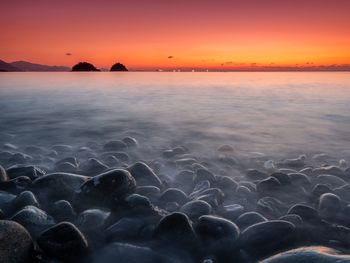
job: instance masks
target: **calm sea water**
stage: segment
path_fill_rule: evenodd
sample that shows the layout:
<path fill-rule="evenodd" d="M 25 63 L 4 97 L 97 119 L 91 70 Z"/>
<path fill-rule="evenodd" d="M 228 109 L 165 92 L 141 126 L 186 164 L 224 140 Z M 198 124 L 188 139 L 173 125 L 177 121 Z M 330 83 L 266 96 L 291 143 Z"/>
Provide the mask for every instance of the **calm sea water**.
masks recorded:
<path fill-rule="evenodd" d="M 350 157 L 350 73 L 131 73 L 0 73 L 0 143 L 10 142 L 19 145 L 50 145 L 55 143 L 80 144 L 90 141 L 102 143 L 111 139 L 118 139 L 126 135 L 134 136 L 148 146 L 150 150 L 181 144 L 199 145 L 203 151 L 213 149 L 223 144 L 230 144 L 242 151 L 255 151 L 273 155 L 283 155 L 325 153 L 346 158 Z"/>

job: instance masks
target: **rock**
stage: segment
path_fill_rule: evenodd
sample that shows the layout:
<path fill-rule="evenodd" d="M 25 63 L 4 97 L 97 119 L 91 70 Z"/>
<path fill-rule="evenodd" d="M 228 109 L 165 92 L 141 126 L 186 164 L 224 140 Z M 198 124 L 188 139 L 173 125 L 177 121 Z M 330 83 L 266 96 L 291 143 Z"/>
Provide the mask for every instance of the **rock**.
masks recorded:
<path fill-rule="evenodd" d="M 110 71 L 128 71 L 128 69 L 122 64 L 118 62 L 119 63 L 115 63 L 111 68 Z"/>
<path fill-rule="evenodd" d="M 101 174 L 94 177 L 83 183 L 77 191 L 75 197 L 75 204 L 81 208 L 86 208 L 99 207 L 110 208 L 117 204 L 121 202 L 125 199 L 127 195 L 133 194 L 136 188 L 136 184 L 135 180 L 131 174 L 126 170 L 118 169 L 114 169 Z"/>
<path fill-rule="evenodd" d="M 336 263 L 334 262 L 341 263 L 350 263 L 350 256 L 341 254 L 336 250 L 325 247 L 303 247 L 301 248 L 295 249 L 280 253 L 262 261 L 262 263 L 307 263 L 305 262 L 312 263 Z"/>
<path fill-rule="evenodd" d="M 130 158 L 128 154 L 124 152 L 117 152 L 113 151 L 111 152 L 106 152 L 101 155 L 102 160 L 105 162 L 109 158 L 112 156 L 119 160 L 119 164 L 121 162 L 125 162 L 125 163 L 129 162 Z"/>
<path fill-rule="evenodd" d="M 263 180 L 259 182 L 256 186 L 257 189 L 257 193 L 262 197 L 266 196 L 270 196 L 280 189 L 281 184 L 277 179 L 273 177 L 269 177 L 269 178 Z"/>
<path fill-rule="evenodd" d="M 55 170 L 59 172 L 74 173 L 77 171 L 77 167 L 72 164 L 73 163 L 68 162 L 64 162 L 62 163 L 58 163 L 60 164 L 56 165 L 56 169 Z"/>
<path fill-rule="evenodd" d="M 307 188 L 311 187 L 311 181 L 307 175 L 300 173 L 291 173 L 289 174 L 288 174 L 291 181 L 293 185 L 300 186 L 302 187 Z"/>
<path fill-rule="evenodd" d="M 270 219 L 275 219 L 285 214 L 286 210 L 287 210 L 284 203 L 277 199 L 272 197 L 264 197 L 260 199 L 259 199 L 257 203 L 256 211 L 260 213 L 266 217 Z"/>
<path fill-rule="evenodd" d="M 9 209 L 10 209 L 10 206 L 13 201 L 16 197 L 17 196 L 10 193 L 4 191 L 0 191 L 0 210 L 1 208 L 4 212 Z M 11 208 L 12 210 L 12 207 Z"/>
<path fill-rule="evenodd" d="M 168 188 L 168 189 L 164 191 L 161 195 L 159 199 L 159 202 L 164 204 L 170 202 L 176 202 L 181 205 L 185 204 L 189 199 L 187 195 L 182 191 L 180 189 L 174 188 Z"/>
<path fill-rule="evenodd" d="M 319 175 L 325 174 L 337 176 L 341 178 L 344 178 L 344 174 L 343 169 L 342 171 L 339 167 L 333 166 L 326 166 L 322 167 L 313 169 L 313 174 L 318 176 Z"/>
<path fill-rule="evenodd" d="M 77 262 L 76 260 L 80 261 L 87 255 L 88 251 L 88 244 L 85 238 L 81 232 L 72 224 L 68 222 L 62 222 L 50 228 L 45 231 L 38 237 L 37 242 L 40 247 L 46 254 L 50 256 L 64 261 L 65 262 Z"/>
<path fill-rule="evenodd" d="M 52 217 L 50 216 L 44 211 L 34 206 L 26 206 L 11 217 L 11 220 L 15 221 L 19 223 L 27 229 L 34 238 L 38 233 L 47 228 L 51 226 L 55 223 Z"/>
<path fill-rule="evenodd" d="M 8 160 L 9 165 L 10 164 L 23 165 L 27 163 L 28 161 L 32 160 L 32 157 L 28 155 L 21 153 L 17 153 L 13 154 Z"/>
<path fill-rule="evenodd" d="M 191 246 L 195 240 L 195 234 L 191 223 L 189 219 L 185 214 L 176 212 L 162 218 L 157 226 L 155 230 L 155 237 L 159 240 L 165 242 L 169 242 L 175 245 L 182 245 L 186 244 Z"/>
<path fill-rule="evenodd" d="M 296 204 L 290 208 L 287 214 L 294 214 L 299 215 L 302 219 L 303 221 L 313 223 L 318 222 L 319 220 L 318 212 L 313 208 L 309 206 L 302 204 Z"/>
<path fill-rule="evenodd" d="M 241 240 L 243 249 L 247 251 L 248 253 L 257 257 L 258 258 L 264 257 L 273 254 L 273 253 L 282 249 L 286 249 L 294 245 L 296 234 L 295 226 L 291 223 L 286 221 L 277 220 L 271 221 L 258 223 L 251 226 L 244 230 L 241 234 Z"/>
<path fill-rule="evenodd" d="M 223 206 L 223 210 L 221 212 L 220 210 L 220 215 L 232 221 L 235 221 L 238 217 L 244 213 L 245 209 L 242 205 L 238 204 L 229 204 L 231 205 L 227 205 Z"/>
<path fill-rule="evenodd" d="M 16 222 L 4 220 L 0 220 L 0 262 L 7 263 L 26 263 L 31 261 L 33 254 L 33 243 L 32 239 L 30 235 L 25 228 Z"/>
<path fill-rule="evenodd" d="M 3 149 L 8 150 L 17 150 L 18 148 L 18 147 L 10 143 L 6 143 L 3 145 Z"/>
<path fill-rule="evenodd" d="M 98 231 L 104 226 L 105 221 L 111 213 L 98 209 L 88 209 L 79 214 L 79 215 L 76 221 L 79 228 L 84 230 L 85 231 L 93 230 Z"/>
<path fill-rule="evenodd" d="M 5 169 L 0 165 L 0 182 L 4 182 L 9 180 L 9 178 L 7 174 Z"/>
<path fill-rule="evenodd" d="M 215 256 L 219 262 L 225 261 L 229 258 L 233 258 L 233 256 L 238 249 L 237 242 L 240 232 L 239 228 L 235 224 L 230 221 L 226 219 L 214 216 L 205 215 L 200 217 L 197 224 L 196 223 L 195 231 L 201 241 L 207 255 L 215 255 Z"/>
<path fill-rule="evenodd" d="M 252 225 L 263 222 L 266 222 L 267 220 L 265 217 L 260 214 L 256 212 L 246 212 L 238 217 L 235 221 L 235 222 L 239 227 L 242 231 Z"/>
<path fill-rule="evenodd" d="M 216 181 L 215 175 L 208 170 L 203 168 L 201 168 L 196 171 L 194 176 L 193 179 L 194 183 L 196 184 L 202 181 L 206 181 L 206 180 L 210 182 L 211 183 Z"/>
<path fill-rule="evenodd" d="M 107 155 L 104 159 L 104 163 L 108 166 L 114 168 L 112 167 L 116 167 L 121 164 L 120 160 L 114 156 L 112 155 L 108 156 Z"/>
<path fill-rule="evenodd" d="M 350 202 L 350 185 L 348 184 L 334 189 L 333 190 L 332 192 L 336 194 L 344 200 L 348 202 Z"/>
<path fill-rule="evenodd" d="M 87 175 L 94 175 L 99 174 L 109 169 L 109 167 L 98 160 L 94 158 L 90 158 L 81 164 L 80 167 Z"/>
<path fill-rule="evenodd" d="M 141 194 L 132 194 L 125 198 L 126 203 L 129 208 L 136 208 L 145 207 L 149 208 L 153 206 L 152 205 L 149 199 L 145 196 L 139 195 Z"/>
<path fill-rule="evenodd" d="M 54 203 L 51 209 L 51 215 L 55 218 L 56 222 L 68 221 L 72 221 L 73 220 L 75 216 L 75 212 L 71 204 L 66 200 L 59 200 Z"/>
<path fill-rule="evenodd" d="M 337 195 L 330 193 L 324 193 L 326 194 L 322 194 L 319 200 L 319 205 L 318 209 L 320 217 L 326 220 L 328 220 L 332 221 L 336 219 L 338 215 L 341 211 L 342 207 L 341 203 L 341 199 Z"/>
<path fill-rule="evenodd" d="M 90 178 L 88 177 L 74 174 L 64 173 L 53 173 L 41 177 L 35 180 L 32 186 L 37 196 L 41 202 L 56 201 L 64 199 L 70 202 L 72 202 L 75 191 L 85 182 Z"/>
<path fill-rule="evenodd" d="M 187 148 L 183 146 L 178 146 L 180 147 L 176 147 L 171 150 L 177 155 L 183 155 L 189 152 Z"/>
<path fill-rule="evenodd" d="M 328 185 L 322 184 L 317 184 L 317 186 L 316 184 L 312 190 L 312 193 L 313 197 L 317 198 L 318 199 L 322 194 L 327 193 L 331 193 L 332 191 L 329 187 Z"/>
<path fill-rule="evenodd" d="M 55 165 L 58 166 L 60 164 L 65 163 L 69 163 L 73 165 L 74 167 L 78 167 L 79 165 L 79 163 L 76 157 L 68 157 L 64 158 L 56 162 Z"/>
<path fill-rule="evenodd" d="M 103 148 L 104 151 L 123 151 L 128 149 L 128 148 L 127 144 L 122 141 L 116 140 L 118 141 L 111 141 L 105 144 Z"/>
<path fill-rule="evenodd" d="M 45 175 L 45 171 L 42 170 L 35 166 L 28 166 L 14 165 L 7 169 L 7 174 L 11 180 L 12 179 L 22 176 L 26 176 L 30 178 L 32 180 L 34 180 L 44 175 Z"/>
<path fill-rule="evenodd" d="M 138 186 L 136 189 L 136 193 L 142 195 L 146 196 L 152 200 L 158 199 L 158 198 L 160 195 L 161 191 L 158 187 L 154 186 Z"/>
<path fill-rule="evenodd" d="M 287 159 L 283 160 L 281 164 L 284 166 L 286 166 L 292 168 L 301 168 L 305 166 L 306 155 L 301 155 L 297 158 L 293 159 Z"/>
<path fill-rule="evenodd" d="M 0 151 L 0 161 L 4 162 L 8 162 L 8 161 L 13 155 L 14 154 L 8 151 Z"/>
<path fill-rule="evenodd" d="M 279 172 L 274 172 L 276 173 L 272 173 L 270 176 L 277 179 L 280 183 L 282 185 L 289 185 L 291 182 L 290 178 L 287 174 Z"/>
<path fill-rule="evenodd" d="M 210 204 L 214 209 L 223 203 L 225 194 L 218 188 L 212 188 L 205 190 L 200 193 L 202 194 L 195 199 L 200 200 L 201 200 L 205 201 Z"/>
<path fill-rule="evenodd" d="M 88 71 L 86 72 L 93 71 L 100 71 L 100 70 L 96 68 L 93 64 L 86 62 L 79 62 L 79 63 L 73 66 L 72 69 L 73 72 L 80 71 Z"/>
<path fill-rule="evenodd" d="M 221 189 L 225 194 L 225 196 L 230 197 L 232 197 L 238 186 L 237 182 L 233 181 L 235 180 L 228 176 L 217 176 L 217 181 L 216 183 L 217 187 Z"/>
<path fill-rule="evenodd" d="M 176 202 L 169 202 L 165 204 L 165 207 L 163 204 L 164 209 L 168 212 L 171 213 L 176 212 L 180 209 L 180 205 Z"/>
<path fill-rule="evenodd" d="M 135 138 L 131 137 L 126 137 L 122 140 L 128 147 L 129 148 L 134 148 L 138 147 L 139 143 L 138 142 Z"/>
<path fill-rule="evenodd" d="M 160 179 L 148 165 L 142 162 L 137 162 L 132 165 L 127 168 L 127 169 L 135 179 L 138 185 L 139 186 L 152 185 L 160 188 L 162 187 L 162 183 Z"/>
<path fill-rule="evenodd" d="M 267 178 L 267 174 L 265 174 L 265 173 L 258 170 L 253 169 L 249 169 L 248 171 L 247 169 L 246 175 L 249 179 L 254 180 L 262 180 Z"/>
<path fill-rule="evenodd" d="M 212 210 L 212 209 L 211 205 L 204 201 L 200 200 L 193 200 L 195 201 L 191 201 L 185 204 L 181 207 L 180 212 L 184 213 L 185 214 L 190 218 L 194 220 L 198 219 L 199 217 L 203 215 L 207 215 L 211 214 Z"/>
<path fill-rule="evenodd" d="M 343 186 L 347 184 L 344 180 L 334 175 L 324 174 L 320 174 L 322 175 L 317 176 L 317 179 L 319 183 L 328 185 L 331 188 L 337 188 Z"/>
<path fill-rule="evenodd" d="M 302 219 L 299 215 L 293 214 L 289 214 L 285 215 L 279 218 L 279 220 L 287 221 L 298 227 L 302 225 L 303 224 L 303 220 Z"/>
<path fill-rule="evenodd" d="M 16 211 L 26 206 L 30 206 L 28 205 L 34 206 L 39 208 L 40 206 L 38 201 L 34 194 L 30 191 L 25 191 L 21 193 L 13 200 L 12 204 L 15 211 Z"/>
<path fill-rule="evenodd" d="M 252 193 L 252 192 L 248 187 L 244 186 L 238 186 L 236 190 L 236 194 L 240 197 L 250 198 L 250 197 Z"/>
<path fill-rule="evenodd" d="M 207 181 L 202 181 L 196 184 L 192 192 L 189 196 L 191 197 L 189 198 L 197 198 L 203 194 L 203 192 L 209 189 L 210 189 L 210 182 L 206 180 Z"/>

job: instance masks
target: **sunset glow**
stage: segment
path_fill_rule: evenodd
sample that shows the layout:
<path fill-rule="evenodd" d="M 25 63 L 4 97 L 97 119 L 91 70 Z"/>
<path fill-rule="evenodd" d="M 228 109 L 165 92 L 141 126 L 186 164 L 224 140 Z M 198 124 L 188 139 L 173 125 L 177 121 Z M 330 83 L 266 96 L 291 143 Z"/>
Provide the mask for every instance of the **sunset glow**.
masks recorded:
<path fill-rule="evenodd" d="M 305 67 L 338 65 L 345 66 L 350 63 L 350 1 L 344 0 L 327 1 L 323 0 L 297 1 L 258 0 L 238 1 L 227 0 L 213 1 L 205 0 L 201 1 L 187 0 L 174 1 L 154 0 L 147 1 L 141 0 L 120 1 L 116 0 L 55 1 L 39 0 L 13 0 L 0 2 L 0 20 L 2 27 L 0 37 L 0 58 L 6 61 L 25 60 L 42 64 L 71 66 L 78 61 L 89 61 L 100 67 L 109 68 L 115 61 L 121 61 L 132 69 L 142 69 L 201 68 L 230 70 L 238 68 L 271 67 Z"/>

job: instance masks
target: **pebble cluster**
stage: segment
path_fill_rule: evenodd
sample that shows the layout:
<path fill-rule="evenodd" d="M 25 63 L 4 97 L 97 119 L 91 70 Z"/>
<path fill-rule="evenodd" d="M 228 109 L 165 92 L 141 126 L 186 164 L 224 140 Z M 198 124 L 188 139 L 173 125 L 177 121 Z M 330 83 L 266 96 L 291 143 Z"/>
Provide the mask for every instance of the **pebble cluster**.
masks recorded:
<path fill-rule="evenodd" d="M 127 137 L 120 140 L 110 141 L 102 145 L 91 143 L 84 146 L 56 145 L 49 147 L 29 146 L 21 147 L 7 143 L 0 150 L 0 263 L 41 262 L 81 262 L 85 263 L 134 262 L 204 263 L 229 262 L 264 262 L 268 263 L 301 262 L 350 262 L 350 258 L 347 254 L 350 243 L 350 170 L 345 159 L 331 165 L 327 155 L 301 156 L 294 159 L 275 160 L 256 152 L 241 156 L 231 145 L 223 145 L 217 149 L 215 155 L 207 158 L 196 155 L 196 150 L 186 146 L 176 146 L 161 150 L 157 158 L 146 155 L 144 150 L 140 155 L 140 144 L 134 137 Z"/>

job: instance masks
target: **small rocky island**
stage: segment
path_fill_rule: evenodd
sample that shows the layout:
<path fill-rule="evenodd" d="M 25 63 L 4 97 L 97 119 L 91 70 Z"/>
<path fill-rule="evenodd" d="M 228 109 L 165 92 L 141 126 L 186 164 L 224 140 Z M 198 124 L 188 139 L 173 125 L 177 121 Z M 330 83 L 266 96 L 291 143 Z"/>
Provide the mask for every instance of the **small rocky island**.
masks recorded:
<path fill-rule="evenodd" d="M 92 71 L 100 71 L 100 70 L 96 68 L 93 64 L 86 62 L 79 62 L 79 63 L 73 66 L 72 69 L 73 72 L 80 72 L 85 71 L 83 72 L 87 71 L 89 72 Z"/>
<path fill-rule="evenodd" d="M 129 70 L 125 67 L 126 66 L 122 64 L 118 62 L 119 63 L 115 63 L 111 68 L 110 71 L 127 71 Z"/>

